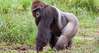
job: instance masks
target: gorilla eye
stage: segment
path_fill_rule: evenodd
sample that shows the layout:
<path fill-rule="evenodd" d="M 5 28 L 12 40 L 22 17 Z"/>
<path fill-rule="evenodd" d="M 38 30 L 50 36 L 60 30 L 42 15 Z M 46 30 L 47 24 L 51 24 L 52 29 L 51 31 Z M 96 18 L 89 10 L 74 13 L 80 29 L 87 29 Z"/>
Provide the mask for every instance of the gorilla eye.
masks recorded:
<path fill-rule="evenodd" d="M 36 16 L 37 18 L 40 17 L 40 13 L 38 12 L 36 12 Z"/>

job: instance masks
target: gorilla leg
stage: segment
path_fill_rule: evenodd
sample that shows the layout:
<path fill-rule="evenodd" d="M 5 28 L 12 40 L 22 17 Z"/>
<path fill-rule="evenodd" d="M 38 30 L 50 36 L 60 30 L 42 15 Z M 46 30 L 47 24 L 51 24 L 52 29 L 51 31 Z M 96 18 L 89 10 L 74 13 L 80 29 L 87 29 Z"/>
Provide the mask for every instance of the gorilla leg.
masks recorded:
<path fill-rule="evenodd" d="M 56 44 L 57 40 L 57 36 L 54 36 L 56 35 L 52 33 L 51 38 L 49 42 L 50 43 L 50 47 L 53 48 Z"/>
<path fill-rule="evenodd" d="M 67 48 L 65 47 L 69 45 L 68 44 L 69 40 L 68 42 L 69 39 L 63 36 L 60 36 L 58 39 L 58 40 L 55 46 L 56 50 L 61 50 Z"/>
<path fill-rule="evenodd" d="M 60 36 L 55 46 L 56 50 L 61 50 L 66 48 L 67 49 L 71 48 L 72 42 L 71 38 L 62 36 Z"/>

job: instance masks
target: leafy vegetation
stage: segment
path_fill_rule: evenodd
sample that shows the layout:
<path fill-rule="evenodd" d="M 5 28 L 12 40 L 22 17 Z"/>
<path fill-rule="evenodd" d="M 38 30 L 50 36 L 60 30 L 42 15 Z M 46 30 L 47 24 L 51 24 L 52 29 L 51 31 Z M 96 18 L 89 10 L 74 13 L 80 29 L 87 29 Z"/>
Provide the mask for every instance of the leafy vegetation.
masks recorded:
<path fill-rule="evenodd" d="M 34 46 L 36 34 L 37 32 L 37 28 L 35 24 L 34 19 L 31 12 L 31 6 L 32 0 L 0 0 L 0 45 L 1 43 L 0 47 L 0 49 L 4 42 L 5 43 L 9 46 L 9 45 L 16 44 L 24 44 L 28 45 L 32 47 Z M 99 20 L 96 19 L 99 17 L 99 2 L 98 2 L 99 0 L 41 0 L 44 2 L 50 5 L 56 6 L 58 8 L 63 11 L 74 13 L 78 18 L 79 19 L 79 23 L 80 25 L 78 34 L 76 36 L 73 41 L 74 41 L 73 46 L 74 44 L 72 51 L 72 53 L 99 53 L 98 48 L 99 50 L 99 47 L 97 47 L 99 42 L 99 38 L 96 33 L 96 32 L 99 28 L 98 26 L 99 26 L 98 24 L 96 27 L 96 20 L 99 21 Z M 53 53 L 53 51 L 49 49 L 47 49 L 49 50 L 44 52 L 46 53 Z M 16 51 L 12 51 L 8 53 L 15 53 L 13 52 L 17 53 Z M 88 48 L 93 48 L 91 49 L 86 49 Z M 7 52 L 9 51 L 5 51 L 5 53 Z M 1 53 L 3 52 L 1 51 L 0 51 Z M 34 51 L 30 52 L 31 53 Z M 86 51 L 87 50 L 89 51 Z"/>

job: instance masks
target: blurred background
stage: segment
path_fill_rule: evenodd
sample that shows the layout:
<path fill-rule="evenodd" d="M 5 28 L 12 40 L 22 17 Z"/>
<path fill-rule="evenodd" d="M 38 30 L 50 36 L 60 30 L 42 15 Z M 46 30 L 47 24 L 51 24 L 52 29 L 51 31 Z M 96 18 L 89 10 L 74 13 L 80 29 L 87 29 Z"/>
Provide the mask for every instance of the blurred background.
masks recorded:
<path fill-rule="evenodd" d="M 3 52 L 8 53 L 8 52 L 11 53 L 17 53 L 17 49 L 20 49 L 20 47 L 25 48 L 23 49 L 29 48 L 26 50 L 31 50 L 26 53 L 32 53 L 36 50 L 34 50 L 35 43 L 35 39 L 37 31 L 37 28 L 35 24 L 34 19 L 32 15 L 31 8 L 32 0 L 0 0 L 0 53 L 5 53 Z M 69 12 L 73 13 L 78 17 L 80 26 L 79 29 L 79 30 L 76 36 L 73 41 L 73 48 L 68 52 L 75 53 L 99 53 L 99 0 L 42 0 L 44 3 L 55 6 L 61 10 L 65 12 Z M 44 53 L 54 53 L 50 48 Z"/>

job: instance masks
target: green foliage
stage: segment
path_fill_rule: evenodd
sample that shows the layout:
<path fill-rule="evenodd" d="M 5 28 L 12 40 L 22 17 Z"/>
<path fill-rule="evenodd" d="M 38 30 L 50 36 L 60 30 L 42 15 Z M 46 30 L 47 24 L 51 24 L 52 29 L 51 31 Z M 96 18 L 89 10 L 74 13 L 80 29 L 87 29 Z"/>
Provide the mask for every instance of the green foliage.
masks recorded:
<path fill-rule="evenodd" d="M 29 6 L 32 0 L 20 0 L 20 5 L 22 5 L 23 9 L 26 10 Z"/>
<path fill-rule="evenodd" d="M 77 7 L 86 8 L 88 10 L 95 10 L 94 1 L 95 0 L 75 0 L 77 1 L 73 1 L 72 6 L 75 6 L 77 9 Z"/>
<path fill-rule="evenodd" d="M 19 11 L 27 10 L 27 8 L 31 6 L 31 1 L 33 0 L 9 0 L 11 1 L 7 0 L 0 0 L 0 13 L 2 13 L 6 14 L 12 11 L 18 10 Z"/>
<path fill-rule="evenodd" d="M 7 0 L 0 0 L 0 13 L 8 13 L 11 9 L 10 10 L 11 6 L 11 2 L 10 2 Z"/>
<path fill-rule="evenodd" d="M 17 14 L 18 16 L 8 14 L 8 15 L 3 16 L 5 17 L 2 16 L 1 20 L 2 19 L 1 23 L 3 23 L 0 29 L 0 35 L 1 33 L 0 38 L 1 40 L 0 41 L 4 42 L 2 41 L 10 43 L 17 43 L 15 42 L 20 43 L 25 43 L 27 39 L 31 41 L 30 38 L 34 37 L 33 36 L 32 32 L 33 33 L 35 34 L 35 32 L 34 31 L 35 29 L 36 31 L 35 26 L 32 26 L 35 24 L 32 23 L 32 19 L 30 18 L 26 18 L 29 16 L 25 17 L 24 15 L 26 14 L 24 14 L 20 16 L 20 14 Z M 32 29 L 34 28 L 34 30 Z M 22 19 L 22 17 L 23 17 L 23 18 Z M 30 20 L 31 20 L 31 21 L 30 22 Z M 32 36 L 31 37 L 31 35 L 32 35 Z M 32 40 L 33 40 L 33 39 L 32 38 Z"/>
<path fill-rule="evenodd" d="M 35 41 L 34 38 L 35 40 L 36 30 L 37 30 L 35 24 L 32 19 L 31 12 L 25 12 L 26 9 L 27 11 L 28 6 L 30 9 L 31 0 L 9 0 L 11 1 L 5 0 L 0 0 L 0 42 L 13 43 L 23 43 L 21 44 L 25 43 L 30 44 L 32 45 Z M 24 13 L 21 12 L 24 10 Z M 18 11 L 20 12 L 17 12 Z"/>

